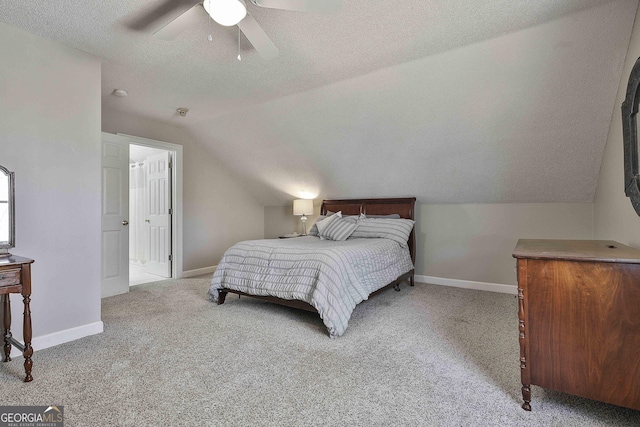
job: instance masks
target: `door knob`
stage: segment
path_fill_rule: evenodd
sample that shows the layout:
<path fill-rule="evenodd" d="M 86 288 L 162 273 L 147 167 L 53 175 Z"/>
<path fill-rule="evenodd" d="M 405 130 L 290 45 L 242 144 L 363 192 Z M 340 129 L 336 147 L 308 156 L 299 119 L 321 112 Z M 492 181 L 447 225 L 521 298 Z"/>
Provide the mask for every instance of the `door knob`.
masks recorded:
<path fill-rule="evenodd" d="M 149 219 L 145 219 L 146 224 L 147 223 L 150 223 L 150 220 Z"/>
<path fill-rule="evenodd" d="M 130 223 L 126 220 L 123 220 L 122 223 L 123 226 L 126 226 Z"/>

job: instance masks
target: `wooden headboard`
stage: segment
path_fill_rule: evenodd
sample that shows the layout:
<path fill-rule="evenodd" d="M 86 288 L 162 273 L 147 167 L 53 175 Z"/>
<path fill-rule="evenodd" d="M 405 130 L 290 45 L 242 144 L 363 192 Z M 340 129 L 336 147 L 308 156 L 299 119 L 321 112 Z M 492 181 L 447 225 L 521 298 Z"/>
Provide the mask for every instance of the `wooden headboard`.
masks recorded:
<path fill-rule="evenodd" d="M 369 199 L 353 199 L 331 200 L 324 200 L 322 204 L 320 214 L 324 215 L 328 212 L 336 212 L 341 211 L 343 215 L 358 215 L 362 213 L 366 215 L 379 215 L 398 214 L 403 218 L 415 220 L 414 213 L 415 197 L 409 198 L 391 198 Z M 416 250 L 415 226 L 411 233 L 408 241 L 408 245 L 413 263 L 415 264 Z"/>

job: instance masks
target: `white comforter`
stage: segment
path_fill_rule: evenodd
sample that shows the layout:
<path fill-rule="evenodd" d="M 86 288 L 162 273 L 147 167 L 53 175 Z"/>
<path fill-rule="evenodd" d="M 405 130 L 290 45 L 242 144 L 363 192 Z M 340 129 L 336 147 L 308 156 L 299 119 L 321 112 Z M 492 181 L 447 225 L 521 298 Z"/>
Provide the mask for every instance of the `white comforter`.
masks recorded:
<path fill-rule="evenodd" d="M 231 289 L 254 295 L 272 296 L 284 299 L 304 301 L 315 307 L 327 328 L 332 338 L 342 335 L 346 329 L 351 314 L 357 304 L 366 299 L 373 292 L 385 286 L 413 268 L 408 249 L 389 239 L 351 239 L 339 242 L 324 240 L 311 236 L 297 238 L 244 241 L 233 246 L 226 251 L 213 276 L 209 293 L 212 301 L 217 302 L 219 288 Z"/>

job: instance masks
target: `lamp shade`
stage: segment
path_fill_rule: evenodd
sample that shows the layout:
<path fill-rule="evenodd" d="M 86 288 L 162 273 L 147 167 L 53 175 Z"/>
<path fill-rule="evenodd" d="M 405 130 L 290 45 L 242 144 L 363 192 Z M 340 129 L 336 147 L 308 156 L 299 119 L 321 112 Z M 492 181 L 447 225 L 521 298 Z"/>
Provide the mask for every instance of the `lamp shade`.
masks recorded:
<path fill-rule="evenodd" d="M 219 24 L 225 26 L 232 26 L 238 24 L 246 15 L 246 5 L 244 0 L 203 0 L 203 6 L 206 11 L 211 17 L 215 21 Z"/>
<path fill-rule="evenodd" d="M 309 215 L 313 214 L 313 200 L 309 199 L 296 199 L 293 203 L 293 215 Z"/>

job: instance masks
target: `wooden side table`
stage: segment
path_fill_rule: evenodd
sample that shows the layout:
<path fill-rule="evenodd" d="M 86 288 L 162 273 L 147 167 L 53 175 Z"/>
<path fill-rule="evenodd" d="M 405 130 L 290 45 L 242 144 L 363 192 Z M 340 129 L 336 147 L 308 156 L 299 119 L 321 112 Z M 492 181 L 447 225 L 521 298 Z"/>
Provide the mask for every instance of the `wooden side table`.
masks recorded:
<path fill-rule="evenodd" d="M 0 296 L 4 311 L 2 333 L 4 340 L 4 362 L 11 361 L 10 354 L 12 345 L 19 349 L 23 352 L 24 360 L 25 377 L 24 382 L 29 382 L 33 380 L 31 373 L 32 369 L 32 361 L 33 349 L 31 345 L 32 335 L 32 329 L 30 307 L 31 283 L 31 265 L 35 260 L 12 255 L 7 257 L 0 257 Z M 10 293 L 21 293 L 23 297 L 24 308 L 23 323 L 23 328 L 24 346 L 13 338 L 10 330 L 11 326 L 11 320 Z"/>

